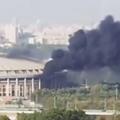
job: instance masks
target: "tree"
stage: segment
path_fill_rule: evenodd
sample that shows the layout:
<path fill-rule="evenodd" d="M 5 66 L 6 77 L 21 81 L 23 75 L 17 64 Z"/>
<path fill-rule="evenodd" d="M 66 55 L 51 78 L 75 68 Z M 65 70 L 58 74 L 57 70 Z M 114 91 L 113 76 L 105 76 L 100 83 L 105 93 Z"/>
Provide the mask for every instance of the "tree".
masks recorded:
<path fill-rule="evenodd" d="M 117 116 L 116 116 L 115 120 L 120 120 L 120 115 L 119 115 Z"/>
<path fill-rule="evenodd" d="M 0 120 L 11 120 L 5 115 L 1 115 L 0 118 Z"/>
<path fill-rule="evenodd" d="M 34 112 L 36 113 L 29 115 L 21 114 L 21 117 L 20 115 L 19 113 L 18 120 L 93 120 L 95 119 L 91 118 L 93 119 L 90 119 L 90 117 L 86 115 L 83 111 L 75 111 L 60 109 L 55 109 L 51 110 L 46 112 L 47 111 L 45 111 L 41 113 Z"/>

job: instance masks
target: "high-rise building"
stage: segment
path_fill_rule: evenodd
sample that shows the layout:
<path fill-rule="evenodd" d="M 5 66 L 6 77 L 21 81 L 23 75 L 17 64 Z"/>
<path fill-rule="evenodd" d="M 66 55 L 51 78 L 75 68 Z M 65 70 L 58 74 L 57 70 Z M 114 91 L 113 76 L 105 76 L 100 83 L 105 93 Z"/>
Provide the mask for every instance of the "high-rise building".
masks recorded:
<path fill-rule="evenodd" d="M 8 24 L 6 25 L 5 25 L 4 29 L 5 37 L 8 41 L 9 42 L 13 44 L 16 44 L 17 36 L 17 26 L 12 24 Z"/>

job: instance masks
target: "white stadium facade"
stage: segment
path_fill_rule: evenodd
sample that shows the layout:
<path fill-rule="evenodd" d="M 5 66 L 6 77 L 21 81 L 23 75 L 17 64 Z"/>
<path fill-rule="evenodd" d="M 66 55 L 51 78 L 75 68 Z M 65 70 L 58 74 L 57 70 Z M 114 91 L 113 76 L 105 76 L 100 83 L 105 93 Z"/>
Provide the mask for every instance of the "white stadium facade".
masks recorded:
<path fill-rule="evenodd" d="M 38 63 L 26 60 L 19 59 L 15 59 L 0 57 L 0 97 L 11 98 L 17 98 L 21 97 L 22 98 L 30 98 L 32 93 L 33 93 L 38 90 L 41 89 L 41 81 L 39 77 L 35 77 L 38 76 L 43 72 L 41 70 L 43 65 Z"/>

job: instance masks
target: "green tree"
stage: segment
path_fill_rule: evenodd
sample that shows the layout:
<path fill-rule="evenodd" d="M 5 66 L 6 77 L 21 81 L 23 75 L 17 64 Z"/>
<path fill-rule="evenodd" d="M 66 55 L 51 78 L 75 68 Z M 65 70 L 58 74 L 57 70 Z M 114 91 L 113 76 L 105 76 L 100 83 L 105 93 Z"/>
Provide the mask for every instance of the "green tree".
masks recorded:
<path fill-rule="evenodd" d="M 120 115 L 119 115 L 117 116 L 116 116 L 115 120 L 120 120 Z"/>
<path fill-rule="evenodd" d="M 23 113 L 21 114 L 17 114 L 17 120 L 27 120 L 27 114 Z"/>
<path fill-rule="evenodd" d="M 1 115 L 0 118 L 0 120 L 11 120 L 5 115 Z"/>
<path fill-rule="evenodd" d="M 90 119 L 90 117 L 86 115 L 83 111 L 76 111 L 66 110 L 58 109 L 54 109 L 52 110 L 45 112 L 47 111 L 45 111 L 41 113 L 34 112 L 36 113 L 30 115 L 24 114 L 19 115 L 21 114 L 19 114 L 17 118 L 19 118 L 16 120 L 93 120 L 95 119 Z"/>

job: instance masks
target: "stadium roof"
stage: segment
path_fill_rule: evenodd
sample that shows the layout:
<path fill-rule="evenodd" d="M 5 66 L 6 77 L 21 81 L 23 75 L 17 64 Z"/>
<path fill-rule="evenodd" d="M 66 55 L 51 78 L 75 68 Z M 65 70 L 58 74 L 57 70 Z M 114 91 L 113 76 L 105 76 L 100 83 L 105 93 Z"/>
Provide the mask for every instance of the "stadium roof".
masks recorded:
<path fill-rule="evenodd" d="M 42 64 L 35 62 L 21 59 L 17 59 L 2 57 L 0 57 L 0 70 L 21 70 L 36 69 L 42 69 L 43 68 L 43 64 Z"/>

